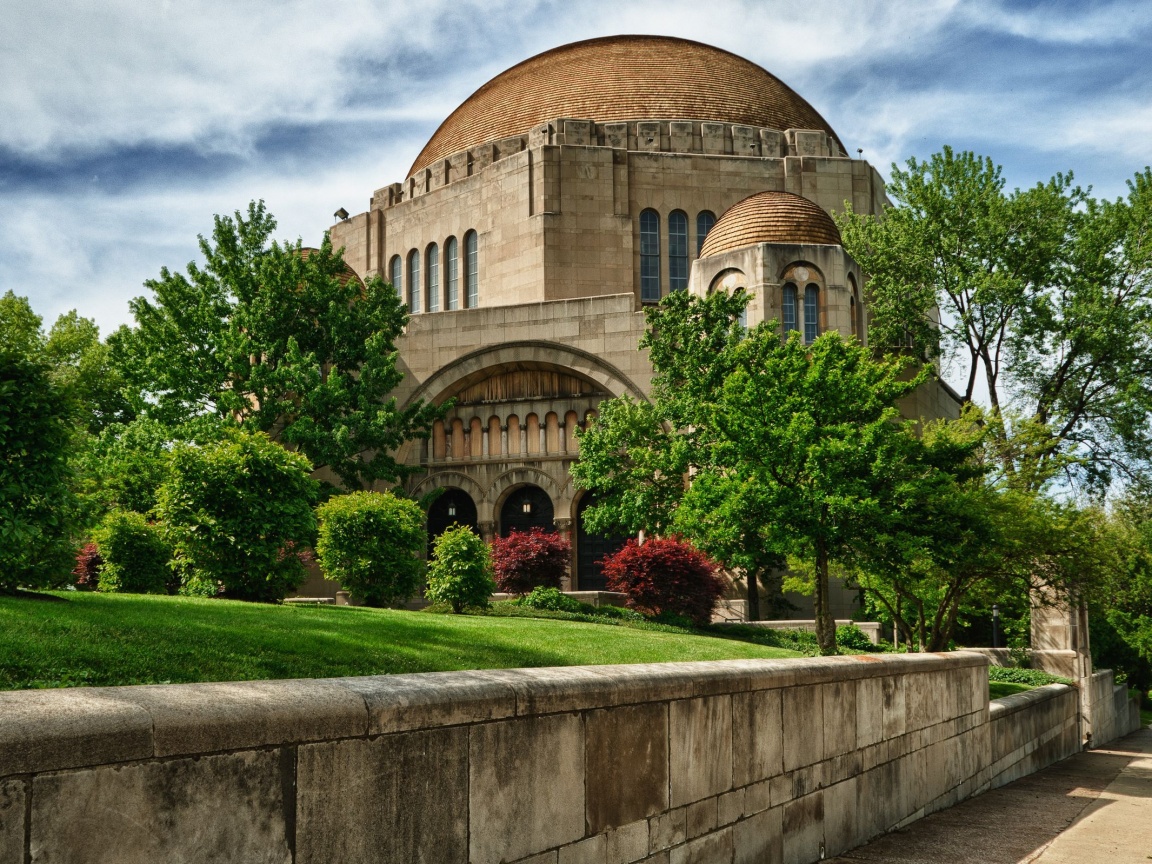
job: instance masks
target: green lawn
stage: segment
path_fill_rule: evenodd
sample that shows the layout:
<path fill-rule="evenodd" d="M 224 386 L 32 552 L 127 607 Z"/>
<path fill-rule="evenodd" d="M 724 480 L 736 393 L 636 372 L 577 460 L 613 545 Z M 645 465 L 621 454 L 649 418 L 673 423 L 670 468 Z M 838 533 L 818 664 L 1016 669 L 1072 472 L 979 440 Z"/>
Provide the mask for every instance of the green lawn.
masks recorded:
<path fill-rule="evenodd" d="M 990 699 L 996 699 L 1022 692 L 1034 689 L 1034 685 L 1013 682 L 991 681 L 989 683 Z"/>
<path fill-rule="evenodd" d="M 793 651 L 728 639 L 582 622 L 452 615 L 328 606 L 275 606 L 196 598 L 60 592 L 55 600 L 0 596 L 0 689 L 365 675 L 449 670 L 801 656 Z"/>

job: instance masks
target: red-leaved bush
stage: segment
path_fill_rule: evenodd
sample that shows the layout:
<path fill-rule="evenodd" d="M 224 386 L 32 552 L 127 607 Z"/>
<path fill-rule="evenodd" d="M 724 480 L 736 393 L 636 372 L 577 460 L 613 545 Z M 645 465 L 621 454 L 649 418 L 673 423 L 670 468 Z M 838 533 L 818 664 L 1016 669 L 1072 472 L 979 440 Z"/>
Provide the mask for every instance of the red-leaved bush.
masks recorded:
<path fill-rule="evenodd" d="M 520 595 L 530 593 L 534 587 L 560 588 L 562 578 L 566 572 L 570 561 L 570 543 L 558 534 L 535 527 L 526 532 L 513 531 L 507 537 L 492 539 L 491 552 L 497 586 L 504 592 Z"/>
<path fill-rule="evenodd" d="M 632 538 L 617 552 L 603 559 L 602 566 L 609 590 L 628 595 L 627 606 L 648 615 L 669 613 L 687 617 L 700 626 L 710 623 L 713 610 L 725 590 L 725 583 L 717 574 L 718 567 L 710 558 L 687 542 L 677 538 L 650 538 L 640 545 Z"/>
<path fill-rule="evenodd" d="M 76 555 L 76 565 L 72 573 L 76 577 L 75 582 L 76 587 L 81 590 L 96 590 L 99 579 L 99 573 L 103 563 L 103 559 L 99 552 L 97 545 L 93 542 L 86 542 Z"/>

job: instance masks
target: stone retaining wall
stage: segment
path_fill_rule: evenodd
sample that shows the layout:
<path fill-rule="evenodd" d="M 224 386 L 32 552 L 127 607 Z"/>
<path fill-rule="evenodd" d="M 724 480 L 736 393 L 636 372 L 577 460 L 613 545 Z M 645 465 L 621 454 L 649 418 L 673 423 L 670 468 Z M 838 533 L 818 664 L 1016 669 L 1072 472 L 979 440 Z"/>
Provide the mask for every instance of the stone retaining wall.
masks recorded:
<path fill-rule="evenodd" d="M 1079 695 L 1075 688 L 1060 684 L 1053 684 L 994 700 L 990 704 L 990 737 L 991 745 L 990 786 L 995 788 L 1041 769 L 1080 750 Z"/>
<path fill-rule="evenodd" d="M 1041 700 L 996 707 L 990 724 L 985 658 L 958 653 L 463 672 L 342 679 L 83 689 L 0 693 L 0 864 L 44 861 L 128 864 L 165 861 L 305 862 L 397 862 L 577 864 L 817 861 L 982 790 L 1006 773 L 1000 763 L 1029 748 L 1028 734 L 1051 727 L 1050 719 L 1024 722 Z"/>

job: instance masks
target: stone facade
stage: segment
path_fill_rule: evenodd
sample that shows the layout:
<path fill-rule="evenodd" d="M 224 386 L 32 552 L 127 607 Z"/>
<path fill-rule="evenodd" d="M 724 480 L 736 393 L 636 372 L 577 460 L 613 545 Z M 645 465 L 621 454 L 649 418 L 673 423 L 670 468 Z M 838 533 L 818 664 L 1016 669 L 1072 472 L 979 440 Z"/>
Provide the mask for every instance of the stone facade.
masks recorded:
<path fill-rule="evenodd" d="M 584 426 L 602 399 L 627 394 L 642 400 L 650 393 L 651 367 L 637 346 L 644 329 L 644 306 L 677 289 L 706 290 L 718 271 L 739 269 L 753 298 L 749 322 L 780 316 L 781 283 L 799 266 L 821 283 L 820 327 L 866 338 L 865 273 L 824 234 L 816 243 L 760 243 L 697 261 L 705 234 L 735 203 L 763 191 L 791 193 L 820 208 L 820 216 L 850 204 L 860 212 L 879 213 L 886 200 L 880 175 L 865 161 L 848 157 L 838 138 L 802 99 L 758 67 L 708 46 L 653 37 L 617 37 L 559 48 L 495 78 L 453 114 L 421 154 L 409 178 L 373 192 L 367 211 L 334 224 L 330 236 L 356 274 L 393 281 L 414 314 L 398 347 L 406 376 L 400 401 L 457 399 L 457 405 L 430 441 L 408 444 L 399 458 L 422 469 L 408 487 L 419 494 L 441 486 L 453 492 L 430 517 L 430 531 L 454 520 L 472 522 L 485 537 L 534 522 L 566 532 L 574 542 L 571 588 L 601 588 L 591 556 L 603 554 L 610 540 L 582 532 L 580 495 L 567 470 L 578 454 L 573 430 Z M 763 122 L 751 125 L 743 104 L 723 88 L 738 91 L 757 75 Z M 698 80 L 677 69 L 676 57 L 712 67 L 718 81 L 702 91 Z M 928 392 L 907 411 L 934 416 L 954 410 L 949 400 Z M 631 71 L 603 81 L 586 70 L 602 66 L 597 51 Z M 561 94 L 552 84 L 558 69 L 576 77 Z M 816 128 L 772 128 L 768 122 L 811 122 Z M 517 91 L 517 99 L 492 96 L 493 88 Z M 650 75 L 661 76 L 661 87 L 645 89 Z M 575 104 L 588 113 L 574 116 L 565 112 Z M 641 237 L 642 213 L 650 230 Z"/>

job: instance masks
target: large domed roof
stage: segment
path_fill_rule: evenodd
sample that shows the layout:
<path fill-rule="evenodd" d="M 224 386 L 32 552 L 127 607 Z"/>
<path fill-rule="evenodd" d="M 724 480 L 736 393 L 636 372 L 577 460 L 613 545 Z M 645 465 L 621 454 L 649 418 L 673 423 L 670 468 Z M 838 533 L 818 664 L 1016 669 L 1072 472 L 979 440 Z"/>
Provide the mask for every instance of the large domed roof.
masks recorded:
<path fill-rule="evenodd" d="M 445 120 L 415 160 L 408 176 L 436 161 L 483 143 L 521 134 L 546 121 L 564 117 L 607 122 L 652 119 L 712 121 L 785 130 L 791 128 L 824 130 L 840 143 L 833 130 L 814 108 L 784 83 L 754 63 L 726 51 L 689 40 L 656 36 L 613 36 L 572 43 L 541 53 L 497 75 L 473 94 Z"/>
<path fill-rule="evenodd" d="M 702 258 L 739 248 L 765 243 L 841 245 L 841 236 L 833 220 L 824 209 L 804 197 L 787 192 L 765 191 L 747 197 L 726 210 L 707 235 L 700 252 Z"/>

